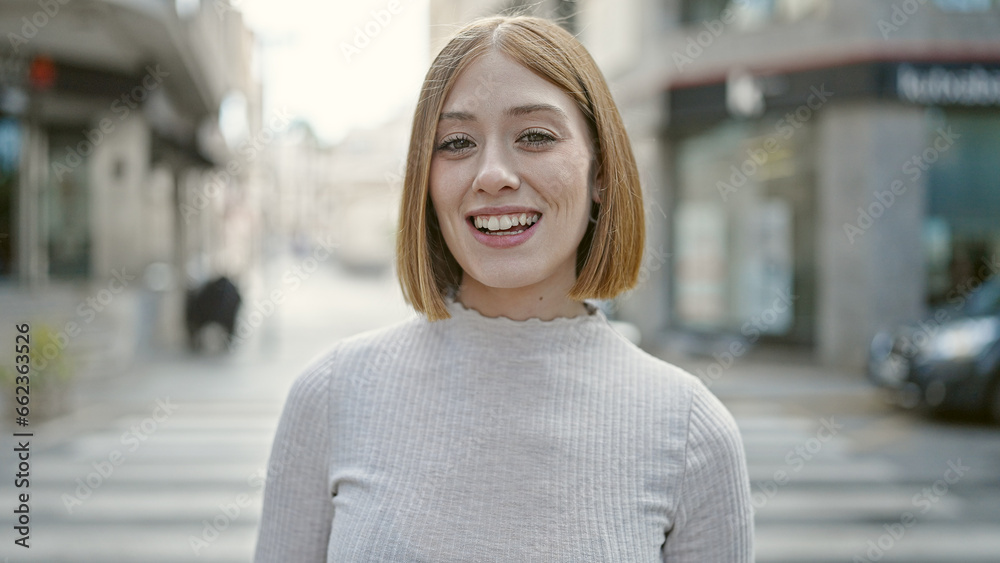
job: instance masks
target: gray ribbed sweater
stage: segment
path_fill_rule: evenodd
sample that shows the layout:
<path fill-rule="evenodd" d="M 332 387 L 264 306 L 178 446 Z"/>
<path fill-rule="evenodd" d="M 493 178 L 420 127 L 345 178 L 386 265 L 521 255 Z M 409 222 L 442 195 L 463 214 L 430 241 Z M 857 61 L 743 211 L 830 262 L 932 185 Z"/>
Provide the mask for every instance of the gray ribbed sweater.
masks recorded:
<path fill-rule="evenodd" d="M 450 301 L 451 319 L 431 322 L 422 317 L 344 340 L 294 383 L 280 421 L 270 459 L 256 557 L 257 563 L 368 562 L 726 562 L 751 562 L 753 527 L 746 465 L 740 437 L 732 417 L 695 377 L 642 351 L 616 333 L 599 310 L 583 316 L 549 321 L 489 318 Z"/>

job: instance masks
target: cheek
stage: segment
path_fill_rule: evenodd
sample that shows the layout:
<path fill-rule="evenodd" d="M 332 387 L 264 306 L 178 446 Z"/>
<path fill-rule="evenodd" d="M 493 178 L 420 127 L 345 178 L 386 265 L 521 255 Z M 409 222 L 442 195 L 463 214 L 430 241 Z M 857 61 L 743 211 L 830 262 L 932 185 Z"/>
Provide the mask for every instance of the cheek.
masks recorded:
<path fill-rule="evenodd" d="M 445 217 L 442 211 L 446 210 L 449 204 L 449 192 L 446 185 L 442 185 L 442 176 L 439 170 L 436 171 L 434 166 L 432 165 L 429 177 L 429 182 L 428 191 L 430 199 L 435 211 L 439 214 L 439 221 Z"/>
<path fill-rule="evenodd" d="M 461 199 L 462 193 L 460 185 L 460 171 L 446 162 L 438 162 L 432 161 L 429 172 L 429 195 L 436 208 L 441 207 L 456 206 Z"/>
<path fill-rule="evenodd" d="M 559 175 L 552 184 L 556 189 L 556 193 L 552 193 L 552 198 L 563 213 L 567 214 L 569 219 L 574 221 L 581 218 L 585 221 L 589 218 L 590 205 L 592 201 L 590 188 L 587 175 L 578 169 L 574 169 Z"/>
<path fill-rule="evenodd" d="M 590 169 L 591 165 L 589 152 L 582 148 L 574 148 L 549 161 L 546 171 L 548 176 L 546 184 L 554 188 L 553 198 L 560 201 L 560 205 L 575 215 L 580 212 L 580 208 L 585 208 L 584 214 L 589 212 L 589 204 L 591 200 Z"/>
<path fill-rule="evenodd" d="M 447 166 L 442 167 L 432 162 L 429 177 L 429 184 L 428 188 L 430 201 L 437 216 L 439 226 L 443 235 L 450 240 L 464 225 L 460 223 L 460 218 L 458 212 L 461 204 L 463 193 L 453 179 L 454 175 L 447 170 Z"/>

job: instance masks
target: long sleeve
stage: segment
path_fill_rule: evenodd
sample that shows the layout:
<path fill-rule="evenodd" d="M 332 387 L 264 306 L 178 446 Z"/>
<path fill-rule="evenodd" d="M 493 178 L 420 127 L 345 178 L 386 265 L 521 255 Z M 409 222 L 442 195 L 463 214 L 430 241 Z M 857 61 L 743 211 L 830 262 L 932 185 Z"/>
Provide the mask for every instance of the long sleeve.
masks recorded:
<path fill-rule="evenodd" d="M 299 377 L 290 390 L 276 433 L 268 466 L 261 520 L 255 558 L 255 563 L 318 563 L 326 561 L 329 536 L 334 511 L 328 482 L 330 450 L 329 386 L 329 360 Z"/>
<path fill-rule="evenodd" d="M 753 561 L 753 515 L 749 495 L 749 481 L 744 451 L 738 429 L 732 417 L 722 404 L 703 387 L 694 394 L 688 425 L 684 475 L 681 485 L 680 499 L 675 516 L 673 529 L 669 531 L 662 553 L 664 562 L 675 563 L 740 563 Z"/>

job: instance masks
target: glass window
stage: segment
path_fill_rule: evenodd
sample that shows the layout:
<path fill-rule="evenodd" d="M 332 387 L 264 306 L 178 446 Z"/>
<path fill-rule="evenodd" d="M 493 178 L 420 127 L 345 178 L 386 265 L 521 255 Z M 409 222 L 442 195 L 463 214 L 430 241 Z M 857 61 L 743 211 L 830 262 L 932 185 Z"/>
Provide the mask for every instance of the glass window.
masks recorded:
<path fill-rule="evenodd" d="M 942 11 L 946 12 L 961 13 L 973 13 L 989 11 L 994 3 L 994 0 L 934 0 L 934 4 Z"/>
<path fill-rule="evenodd" d="M 673 312 L 675 325 L 692 330 L 736 333 L 755 340 L 764 335 L 801 343 L 811 343 L 814 335 L 815 281 L 815 180 L 812 132 L 808 122 L 797 130 L 775 128 L 781 116 L 768 114 L 755 121 L 731 120 L 679 141 L 676 164 L 678 195 L 674 213 L 674 247 Z"/>
<path fill-rule="evenodd" d="M 0 279 L 8 278 L 14 274 L 15 268 L 17 205 L 16 193 L 18 184 L 18 173 L 20 161 L 20 147 L 21 143 L 20 124 L 17 120 L 10 118 L 0 118 Z"/>
<path fill-rule="evenodd" d="M 681 11 L 682 24 L 689 25 L 720 18 L 725 10 L 731 10 L 734 17 L 733 25 L 741 29 L 752 29 L 760 27 L 772 21 L 794 21 L 824 12 L 829 0 L 683 0 Z"/>
<path fill-rule="evenodd" d="M 89 158 L 80 155 L 75 147 L 87 145 L 80 130 L 51 130 L 49 134 L 50 160 L 48 185 L 44 191 L 42 205 L 48 253 L 48 273 L 51 278 L 60 279 L 85 277 L 89 275 L 91 241 L 88 179 Z"/>
<path fill-rule="evenodd" d="M 730 2 L 730 0 L 683 0 L 681 8 L 681 22 L 684 24 L 691 24 L 713 19 L 718 18 L 722 12 Z"/>
<path fill-rule="evenodd" d="M 996 172 L 996 156 L 1000 151 L 1000 113 L 970 110 L 946 110 L 933 109 L 929 111 L 927 150 L 905 171 L 914 176 L 921 172 L 921 166 L 927 167 L 928 206 L 924 229 L 924 253 L 927 266 L 928 303 L 938 305 L 965 293 L 980 282 L 997 274 L 996 265 L 1000 255 L 1000 179 Z"/>

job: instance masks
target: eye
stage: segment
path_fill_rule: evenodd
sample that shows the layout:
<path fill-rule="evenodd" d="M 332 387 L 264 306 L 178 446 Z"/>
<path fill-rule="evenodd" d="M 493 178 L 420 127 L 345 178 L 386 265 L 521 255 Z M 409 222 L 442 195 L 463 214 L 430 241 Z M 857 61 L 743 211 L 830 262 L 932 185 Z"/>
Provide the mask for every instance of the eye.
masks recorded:
<path fill-rule="evenodd" d="M 458 152 L 475 146 L 471 139 L 464 135 L 456 135 L 447 137 L 437 146 L 437 150 L 452 152 Z"/>
<path fill-rule="evenodd" d="M 526 144 L 533 147 L 538 147 L 546 145 L 556 141 L 556 138 L 551 134 L 543 130 L 537 129 L 530 129 L 521 135 L 518 140 L 522 141 Z"/>

